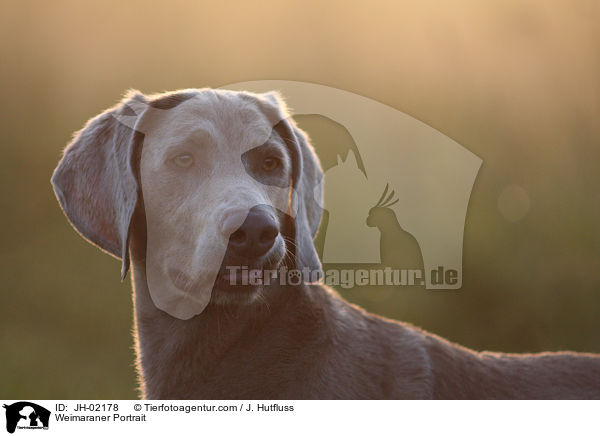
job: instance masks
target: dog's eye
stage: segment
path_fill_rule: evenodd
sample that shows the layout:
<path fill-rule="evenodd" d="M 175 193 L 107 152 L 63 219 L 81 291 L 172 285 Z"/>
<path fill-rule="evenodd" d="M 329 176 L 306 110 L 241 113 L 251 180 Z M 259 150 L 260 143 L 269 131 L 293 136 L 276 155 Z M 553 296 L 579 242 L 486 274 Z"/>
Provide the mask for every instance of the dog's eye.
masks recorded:
<path fill-rule="evenodd" d="M 186 168 L 190 167 L 193 163 L 194 161 L 192 156 L 193 155 L 185 153 L 187 154 L 182 154 L 177 156 L 173 158 L 173 162 L 178 166 L 182 168 Z"/>
<path fill-rule="evenodd" d="M 281 163 L 279 159 L 274 157 L 268 157 L 263 160 L 263 162 L 262 167 L 264 171 L 271 172 L 275 170 L 279 167 Z"/>

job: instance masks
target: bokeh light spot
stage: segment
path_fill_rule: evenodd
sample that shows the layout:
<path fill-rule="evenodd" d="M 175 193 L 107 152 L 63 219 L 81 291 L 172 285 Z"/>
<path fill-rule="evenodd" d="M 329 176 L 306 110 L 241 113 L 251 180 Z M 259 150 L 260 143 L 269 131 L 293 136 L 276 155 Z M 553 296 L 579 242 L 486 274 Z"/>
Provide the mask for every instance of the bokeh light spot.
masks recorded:
<path fill-rule="evenodd" d="M 515 185 L 509 185 L 500 193 L 498 200 L 498 207 L 500 212 L 505 219 L 511 222 L 516 222 L 522 220 L 527 214 L 530 208 L 530 199 L 528 194 L 522 187 Z"/>

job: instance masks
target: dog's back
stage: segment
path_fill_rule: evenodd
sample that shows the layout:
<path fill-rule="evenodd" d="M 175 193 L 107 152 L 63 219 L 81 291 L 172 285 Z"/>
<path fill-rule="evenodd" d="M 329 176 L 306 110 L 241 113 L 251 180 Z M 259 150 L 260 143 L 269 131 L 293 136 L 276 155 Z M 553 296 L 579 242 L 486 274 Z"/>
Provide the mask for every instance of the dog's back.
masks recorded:
<path fill-rule="evenodd" d="M 345 302 L 325 287 L 317 291 L 326 295 L 331 312 L 328 316 L 337 323 L 334 330 L 348 341 L 341 341 L 335 353 L 353 361 L 346 366 L 354 366 L 347 376 L 353 377 L 352 370 L 371 375 L 371 385 L 376 391 L 373 395 L 380 398 L 482 399 L 600 399 L 600 356 L 593 354 L 565 352 L 530 354 L 513 354 L 476 352 L 409 325 L 371 315 Z"/>
<path fill-rule="evenodd" d="M 530 354 L 510 354 L 483 352 L 478 353 L 447 341 L 436 336 L 427 334 L 425 338 L 426 351 L 432 365 L 433 387 L 433 398 L 440 399 L 600 399 L 600 356 L 592 354 L 565 352 Z"/>

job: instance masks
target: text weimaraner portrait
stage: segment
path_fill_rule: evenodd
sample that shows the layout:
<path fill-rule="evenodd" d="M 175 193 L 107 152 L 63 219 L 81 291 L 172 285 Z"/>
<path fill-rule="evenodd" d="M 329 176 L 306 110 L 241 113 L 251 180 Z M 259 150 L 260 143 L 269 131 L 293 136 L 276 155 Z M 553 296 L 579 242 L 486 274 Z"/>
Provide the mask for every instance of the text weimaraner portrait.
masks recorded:
<path fill-rule="evenodd" d="M 238 284 L 242 266 L 252 270 L 285 268 L 320 272 L 321 265 L 312 241 L 321 220 L 321 166 L 305 134 L 295 125 L 278 93 L 258 94 L 220 90 L 200 89 L 148 96 L 131 91 L 121 103 L 89 121 L 67 148 L 51 180 L 61 206 L 72 225 L 87 240 L 122 260 L 123 278 L 131 263 L 134 287 L 135 333 L 138 367 L 143 397 L 156 399 L 600 399 L 600 355 L 567 352 L 520 355 L 472 351 L 409 325 L 372 315 L 347 302 L 317 280 L 291 283 Z"/>

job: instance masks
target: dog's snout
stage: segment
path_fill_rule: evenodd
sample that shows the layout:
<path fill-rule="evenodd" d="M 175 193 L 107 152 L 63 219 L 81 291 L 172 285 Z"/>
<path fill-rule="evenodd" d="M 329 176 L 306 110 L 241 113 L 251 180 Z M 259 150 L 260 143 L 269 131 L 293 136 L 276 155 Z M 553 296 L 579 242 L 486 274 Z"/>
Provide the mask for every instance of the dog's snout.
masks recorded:
<path fill-rule="evenodd" d="M 229 241 L 230 248 L 238 255 L 243 257 L 252 258 L 261 256 L 268 252 L 270 248 L 274 245 L 276 239 L 279 234 L 279 228 L 278 223 L 274 217 L 266 211 L 262 209 L 252 209 L 248 214 L 245 220 L 239 228 L 231 234 Z"/>

